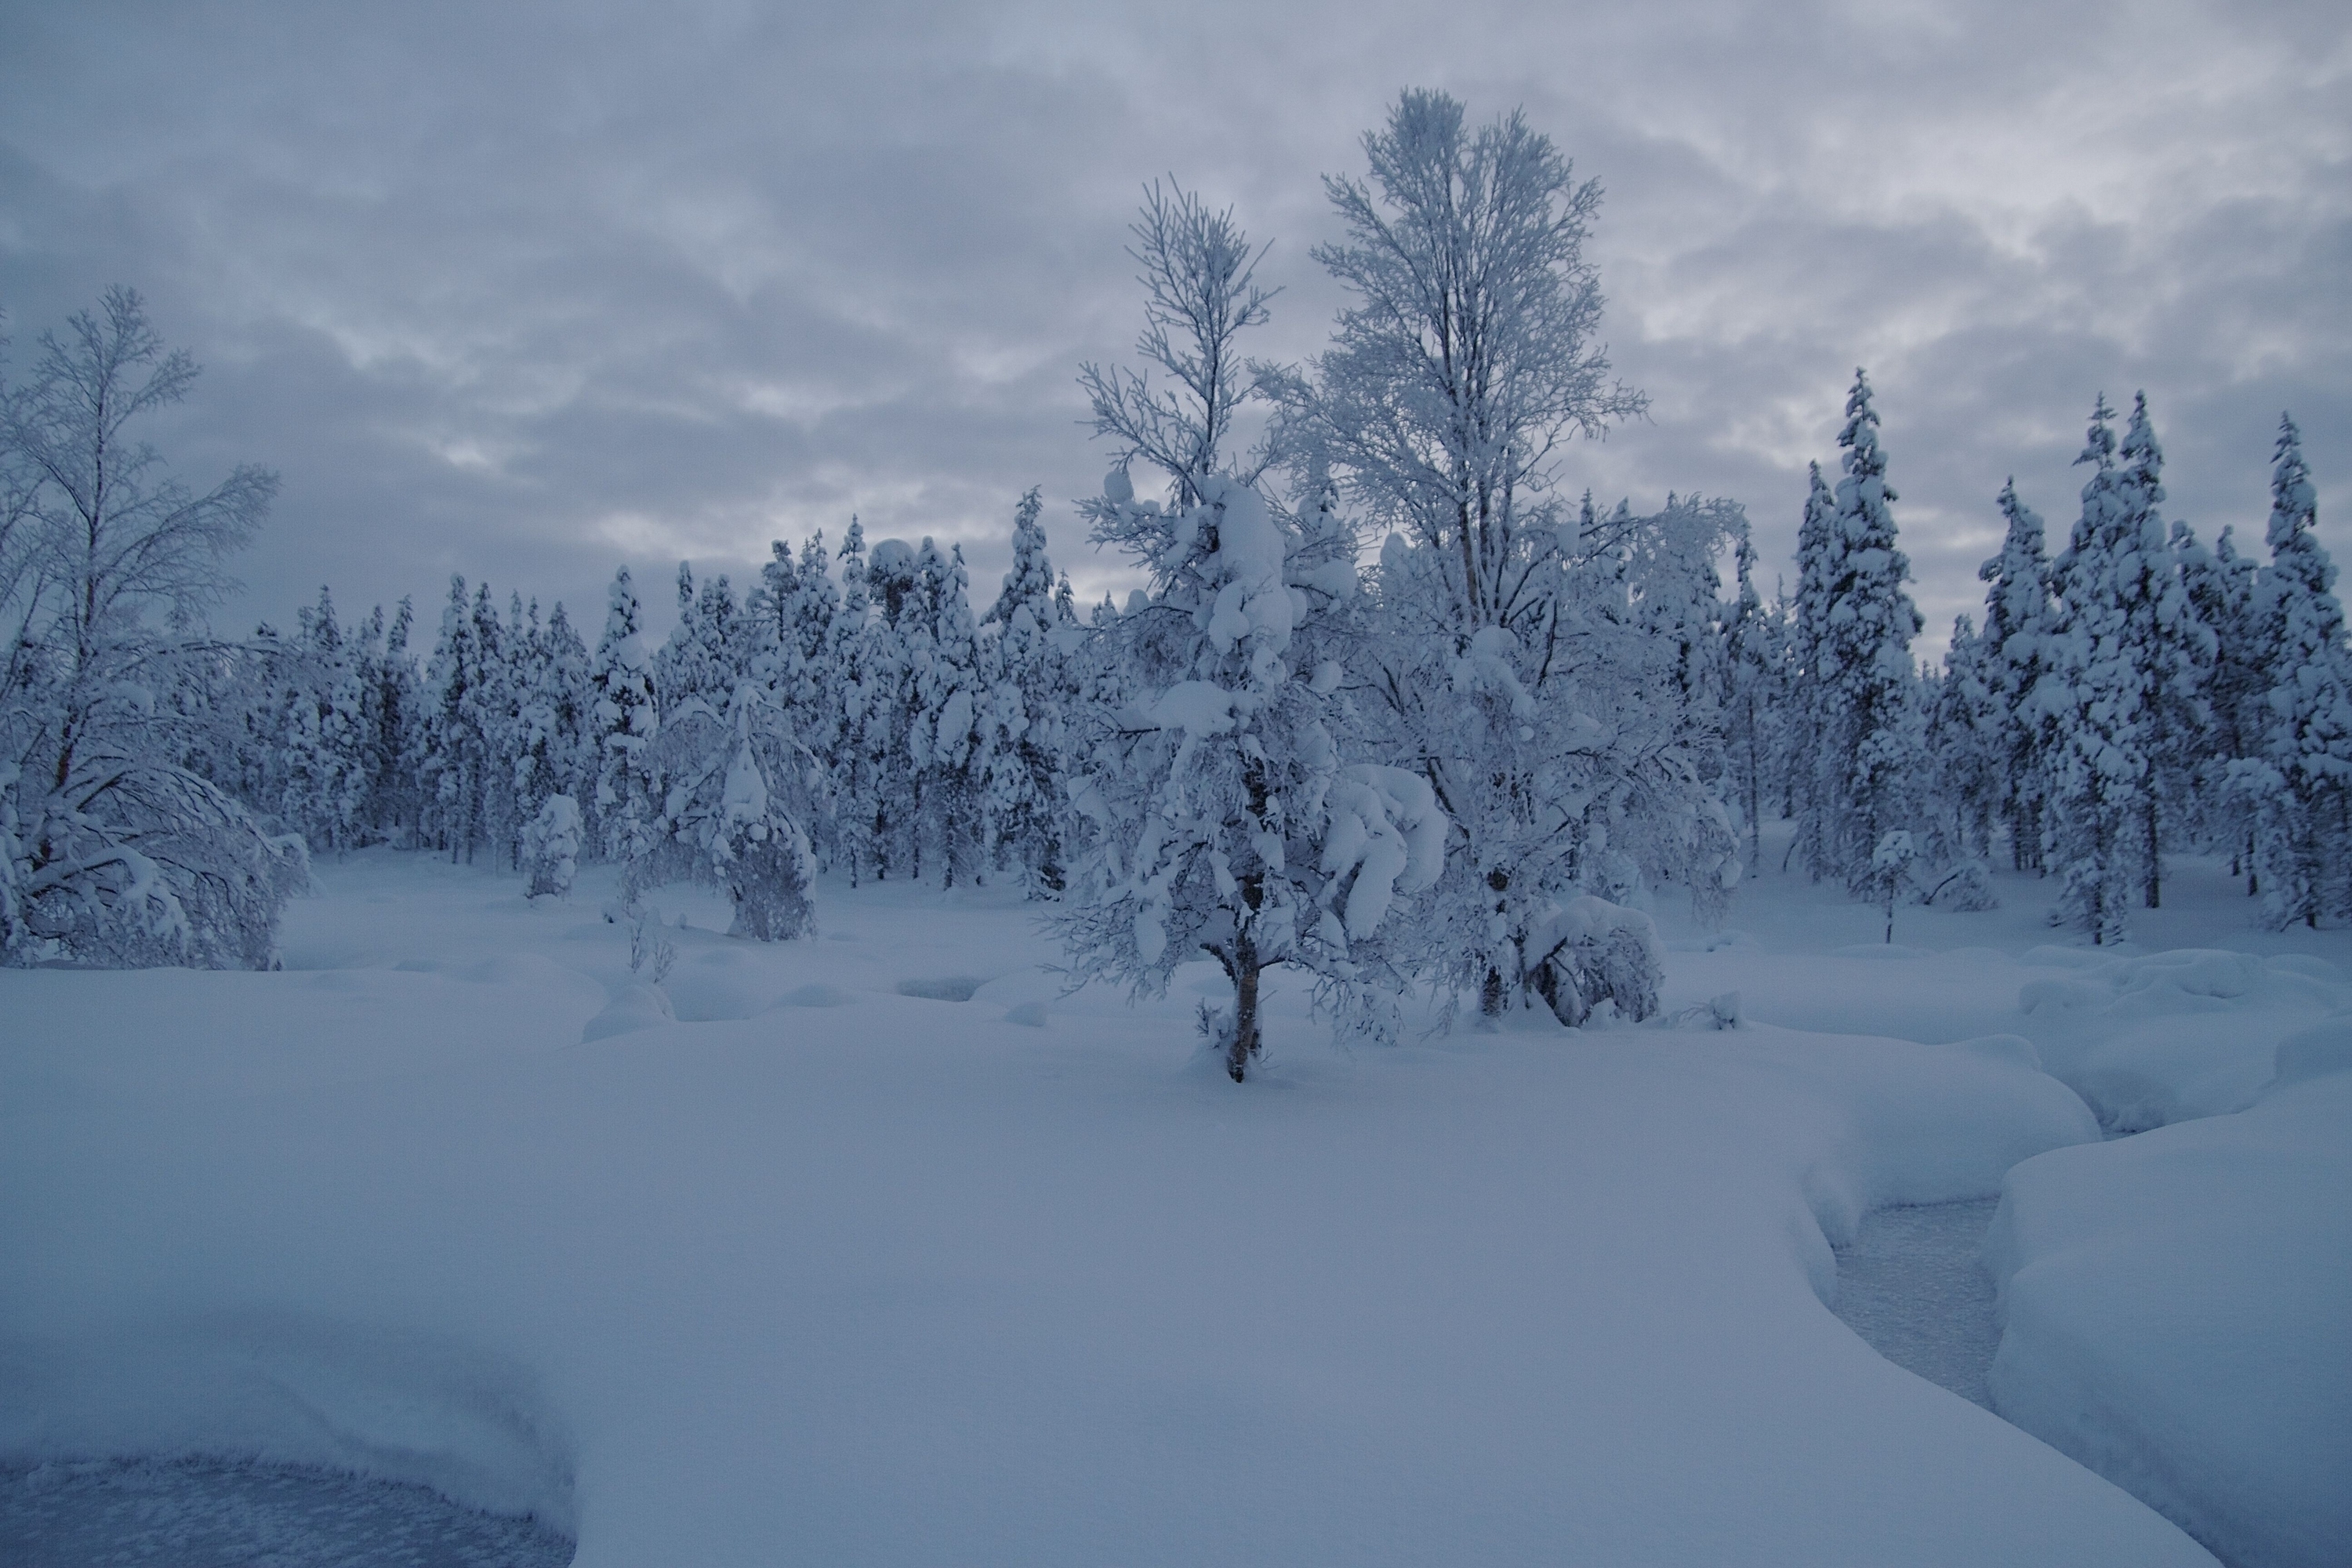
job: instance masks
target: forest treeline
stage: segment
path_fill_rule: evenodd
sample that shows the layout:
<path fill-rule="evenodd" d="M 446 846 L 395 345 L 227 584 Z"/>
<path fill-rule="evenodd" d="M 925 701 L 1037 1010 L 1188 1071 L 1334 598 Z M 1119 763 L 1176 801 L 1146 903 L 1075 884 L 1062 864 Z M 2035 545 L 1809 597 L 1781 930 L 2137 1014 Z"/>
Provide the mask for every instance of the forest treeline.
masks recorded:
<path fill-rule="evenodd" d="M 1961 617 L 1941 668 L 1923 668 L 1871 384 L 1856 373 L 1832 473 L 1813 469 L 1790 592 L 1764 599 L 1746 513 L 1734 500 L 1675 494 L 1649 512 L 1569 492 L 1570 444 L 1643 408 L 1594 343 L 1602 300 L 1582 247 L 1601 195 L 1516 113 L 1473 129 L 1451 98 L 1410 92 L 1364 141 L 1370 177 L 1325 181 L 1343 238 L 1313 253 L 1349 291 L 1328 353 L 1294 367 L 1242 353 L 1272 303 L 1234 218 L 1178 187 L 1150 187 L 1132 234 L 1147 313 L 1133 367 L 1083 365 L 1079 379 L 1115 466 L 1078 515 L 1146 578 L 1127 602 L 1080 605 L 1051 563 L 1039 491 L 1012 508 L 1013 568 L 979 601 L 958 548 L 845 534 L 776 544 L 753 578 L 677 574 L 675 629 L 657 640 L 625 566 L 595 622 L 458 578 L 428 626 L 409 603 L 349 618 L 325 592 L 285 627 L 223 640 L 195 631 L 268 507 L 275 479 L 250 468 L 197 496 L 124 427 L 194 382 L 123 289 L 53 335 L 5 401 L 5 752 L 0 756 L 0 936 L 11 962 L 266 963 L 308 856 L 382 842 L 509 868 L 560 893 L 583 858 L 623 866 L 623 903 L 680 877 L 726 889 L 744 935 L 783 940 L 811 930 L 816 876 L 1022 885 L 1061 929 L 1076 974 L 1161 989 L 1177 964 L 1207 955 L 1234 981 L 1233 1005 L 1202 1017 L 1238 1079 L 1256 1054 L 1258 979 L 1273 964 L 1304 968 L 1343 1024 L 1381 1032 L 1418 984 L 1486 1013 L 1540 1004 L 1567 1022 L 1655 1011 L 1661 954 L 1643 906 L 1669 884 L 1719 920 L 1772 816 L 1794 818 L 1793 862 L 1874 902 L 1983 906 L 1995 858 L 2056 879 L 2056 920 L 2111 942 L 2162 895 L 2168 854 L 2229 853 L 2270 924 L 2352 919 L 2352 668 L 2295 426 L 2281 422 L 2263 561 L 2162 516 L 2162 454 L 2146 402 L 2091 413 L 2079 516 L 2060 549 L 2011 485 L 1981 620 Z"/>

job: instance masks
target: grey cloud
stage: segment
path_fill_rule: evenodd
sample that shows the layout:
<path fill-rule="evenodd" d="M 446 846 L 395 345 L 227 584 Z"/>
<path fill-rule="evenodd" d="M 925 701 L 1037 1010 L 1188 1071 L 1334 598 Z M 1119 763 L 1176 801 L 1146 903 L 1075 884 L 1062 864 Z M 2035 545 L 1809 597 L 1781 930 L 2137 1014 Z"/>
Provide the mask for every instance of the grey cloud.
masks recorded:
<path fill-rule="evenodd" d="M 1057 557 L 1091 590 L 1118 575 L 1077 540 L 1066 501 L 1099 481 L 1070 380 L 1079 361 L 1125 359 L 1138 322 L 1124 229 L 1142 182 L 1171 172 L 1276 243 L 1265 275 L 1286 289 L 1259 352 L 1300 360 L 1319 350 L 1339 296 L 1307 256 L 1331 231 L 1317 175 L 1360 169 L 1359 136 L 1405 83 L 1447 87 L 1483 116 L 1517 102 L 1611 191 L 1594 247 L 1613 306 L 1604 330 L 1622 374 L 1654 395 L 1654 417 L 1569 453 L 1563 481 L 1652 505 L 1670 488 L 1744 499 L 1769 555 L 1790 552 L 1808 457 L 1828 461 L 1853 363 L 1872 367 L 1932 642 L 1973 597 L 1996 488 L 2010 471 L 2061 531 L 2080 479 L 2069 469 L 2092 395 L 2147 387 L 2171 458 L 2172 509 L 2200 527 L 2258 522 L 2277 409 L 2295 408 L 2323 487 L 2323 523 L 2352 498 L 2351 463 L 2345 22 L 2325 6 L 1721 5 L 1552 11 L 1476 2 L 1446 8 L 1204 6 L 1118 16 L 1097 6 L 686 7 L 656 18 L 624 8 L 75 6 L 28 11 L 0 63 L 0 293 L 20 341 L 119 279 L 146 291 L 162 329 L 211 368 L 159 439 L 192 477 L 249 458 L 281 468 L 286 486 L 239 614 L 282 618 L 325 579 L 348 601 L 437 593 L 449 570 L 593 606 L 616 559 L 663 579 L 676 552 L 742 576 L 772 536 L 838 535 L 852 510 L 877 533 L 964 540 L 979 595 L 992 590 L 1014 498 L 1042 483 Z"/>

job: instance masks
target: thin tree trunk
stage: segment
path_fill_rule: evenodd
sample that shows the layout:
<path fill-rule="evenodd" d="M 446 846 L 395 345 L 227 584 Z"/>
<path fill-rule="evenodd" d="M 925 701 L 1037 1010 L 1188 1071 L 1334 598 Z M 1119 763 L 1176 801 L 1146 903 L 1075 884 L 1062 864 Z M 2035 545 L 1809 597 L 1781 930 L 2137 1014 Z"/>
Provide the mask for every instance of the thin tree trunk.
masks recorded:
<path fill-rule="evenodd" d="M 1253 941 L 1244 933 L 1235 942 L 1234 971 L 1236 1002 L 1232 1036 L 1228 1044 L 1226 1068 L 1229 1076 L 1236 1084 L 1245 1080 L 1247 1063 L 1257 1056 L 1260 1047 L 1258 1012 L 1260 962 Z"/>

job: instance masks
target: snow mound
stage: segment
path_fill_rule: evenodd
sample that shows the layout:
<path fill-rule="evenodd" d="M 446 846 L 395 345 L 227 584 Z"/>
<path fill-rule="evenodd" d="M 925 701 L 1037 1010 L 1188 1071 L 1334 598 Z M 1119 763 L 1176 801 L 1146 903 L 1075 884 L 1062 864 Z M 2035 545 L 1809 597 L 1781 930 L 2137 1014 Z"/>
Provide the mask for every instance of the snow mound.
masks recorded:
<path fill-rule="evenodd" d="M 813 982 L 789 992 L 774 1004 L 774 1007 L 833 1008 L 849 1005 L 855 1001 L 854 995 L 839 985 L 823 982 Z"/>
<path fill-rule="evenodd" d="M 677 1022 L 671 1000 L 661 987 L 635 982 L 624 988 L 604 1009 L 590 1019 L 583 1026 L 580 1042 L 583 1044 Z"/>
<path fill-rule="evenodd" d="M 2247 1568 L 2322 1568 L 2352 1559 L 2352 1339 L 2344 1332 L 2352 1289 L 2352 1075 L 2344 1072 L 2352 1027 L 2337 1025 L 2292 1037 L 2279 1053 L 2289 1071 L 2248 1110 L 2161 1128 L 2125 1141 L 2059 1150 L 2022 1163 L 2009 1175 L 1986 1251 L 2000 1290 L 2005 1332 L 1990 1381 L 2000 1414 L 2157 1507 L 2224 1557 Z"/>
<path fill-rule="evenodd" d="M 2025 955 L 2029 964 L 2066 967 L 2069 973 L 2027 979 L 2018 992 L 2018 1011 L 2050 1069 L 2088 1099 L 2110 1131 L 2130 1131 L 2246 1109 L 2271 1080 L 2278 1043 L 2320 1013 L 2336 1013 L 2352 1005 L 2352 993 L 2336 964 L 2302 955 L 2261 956 L 2228 950 L 2182 949 L 2141 955 L 2089 959 L 2078 950 L 2044 947 Z"/>
<path fill-rule="evenodd" d="M 2274 1074 L 2270 1093 L 2322 1077 L 2352 1071 L 2352 1020 L 2331 1021 L 2282 1039 L 2276 1047 Z"/>

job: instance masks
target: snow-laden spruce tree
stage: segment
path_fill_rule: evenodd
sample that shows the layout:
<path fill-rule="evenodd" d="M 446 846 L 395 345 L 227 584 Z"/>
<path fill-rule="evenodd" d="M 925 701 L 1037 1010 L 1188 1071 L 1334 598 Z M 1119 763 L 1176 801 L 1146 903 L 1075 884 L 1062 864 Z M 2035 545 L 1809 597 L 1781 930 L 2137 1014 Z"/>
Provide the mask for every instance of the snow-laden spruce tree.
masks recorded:
<path fill-rule="evenodd" d="M 0 392 L 0 959 L 12 963 L 264 967 L 273 961 L 281 908 L 308 878 L 302 841 L 265 834 L 247 808 L 187 764 L 202 717 L 180 702 L 182 689 L 204 686 L 219 652 L 194 629 L 230 584 L 224 560 L 250 541 L 275 494 L 276 476 L 246 465 L 201 495 L 167 473 L 154 448 L 131 435 L 134 423 L 184 398 L 199 372 L 185 351 L 166 352 L 135 292 L 117 288 L 68 321 L 64 336 L 45 332 L 29 382 Z"/>
<path fill-rule="evenodd" d="M 1066 773 L 1071 718 L 1080 698 L 1071 656 L 1079 636 L 1068 602 L 1066 581 L 1058 586 L 1046 551 L 1040 490 L 1034 488 L 1022 498 L 1014 518 L 1013 569 L 1004 575 L 999 596 L 982 619 L 997 635 L 983 647 L 982 811 L 992 858 L 1013 868 L 1033 896 L 1056 896 L 1066 882 L 1062 822 L 1066 807 Z"/>
<path fill-rule="evenodd" d="M 1260 1051 L 1260 983 L 1267 968 L 1296 963 L 1318 976 L 1325 1001 L 1349 1018 L 1376 1022 L 1410 960 L 1395 949 L 1397 897 L 1428 887 L 1442 869 L 1447 825 L 1422 775 L 1376 764 L 1343 765 L 1332 732 L 1332 695 L 1343 679 L 1337 662 L 1315 658 L 1319 620 L 1339 599 L 1327 578 L 1293 570 L 1297 540 L 1252 488 L 1229 475 L 1193 476 L 1190 508 L 1136 501 L 1122 470 L 1112 474 L 1097 532 L 1153 572 L 1150 601 L 1103 630 L 1118 638 L 1139 694 L 1123 711 L 1096 715 L 1073 804 L 1094 826 L 1092 850 L 1076 870 L 1069 906 L 1056 920 L 1076 977 L 1120 979 L 1143 994 L 1162 993 L 1178 965 L 1205 952 L 1234 983 L 1233 1009 L 1208 1021 L 1226 1071 L 1238 1083 Z"/>
<path fill-rule="evenodd" d="M 842 604 L 832 626 L 824 666 L 837 714 L 831 726 L 833 846 L 836 868 L 845 870 L 854 888 L 865 878 L 884 875 L 889 853 L 889 809 L 896 784 L 892 771 L 897 658 L 887 626 L 872 616 L 866 548 L 861 523 L 853 516 L 838 556 L 842 563 Z"/>
<path fill-rule="evenodd" d="M 2232 874 L 2247 875 L 2249 897 L 2259 891 L 2260 877 L 2254 866 L 2254 801 L 2233 784 L 2237 763 L 2262 754 L 2273 678 L 2263 632 L 2268 621 L 2258 563 L 2237 553 L 2231 528 L 2224 526 L 2210 550 L 2199 543 L 2184 524 L 2176 524 L 2174 542 L 2183 585 L 2197 618 L 2214 637 L 2214 653 L 2206 685 L 2207 712 L 2203 754 L 2198 771 L 2196 816 L 2203 843 L 2230 848 Z"/>
<path fill-rule="evenodd" d="M 1783 766 L 1788 804 L 1795 825 L 1790 853 L 1816 882 L 1836 863 L 1829 837 L 1832 821 L 1831 799 L 1825 793 L 1822 749 L 1830 734 L 1831 688 L 1822 678 L 1828 641 L 1836 499 L 1816 461 L 1809 465 L 1809 490 L 1798 533 L 1798 588 L 1793 608 L 1789 715 L 1784 730 Z"/>
<path fill-rule="evenodd" d="M 1993 907 L 1986 868 L 2001 805 L 2008 739 L 2007 715 L 1998 685 L 2000 660 L 1990 634 L 1980 634 L 1967 615 L 1957 616 L 1943 670 L 1926 703 L 1926 754 L 1931 773 L 1931 808 L 1924 844 L 1933 879 L 1921 888 L 1928 901 L 1968 910 Z"/>
<path fill-rule="evenodd" d="M 960 544 L 944 555 L 928 536 L 918 553 L 917 567 L 921 583 L 922 635 L 909 643 L 916 655 L 910 672 L 907 761 L 915 777 L 921 835 L 936 847 L 936 862 L 945 888 L 976 881 L 984 862 L 981 788 L 987 768 L 982 708 L 986 698 L 977 626 L 970 608 L 968 577 Z"/>
<path fill-rule="evenodd" d="M 1909 829 L 1916 813 L 1922 719 L 1913 700 L 1917 687 L 1908 645 L 1924 623 L 1902 584 L 1910 576 L 1907 560 L 1898 548 L 1891 505 L 1898 497 L 1889 485 L 1866 374 L 1859 369 L 1845 405 L 1846 422 L 1839 437 L 1843 468 L 1818 559 L 1819 582 L 1801 587 L 1801 604 L 1809 589 L 1820 599 L 1810 675 L 1820 728 L 1813 737 L 1815 784 L 1798 837 L 1815 857 L 1812 874 L 1838 876 L 1859 892 L 1876 874 L 1874 856 L 1886 833 Z"/>
<path fill-rule="evenodd" d="M 2316 497 L 2294 421 L 2284 416 L 2275 452 L 2268 541 L 2273 557 L 2263 592 L 2276 636 L 2269 650 L 2273 678 L 2260 763 L 2240 768 L 2260 783 L 2257 857 L 2263 880 L 2266 921 L 2273 926 L 2352 919 L 2352 651 L 2347 651 L 2343 610 L 2334 589 L 2336 570 L 2315 537 Z"/>
<path fill-rule="evenodd" d="M 2049 717 L 2031 700 L 2037 685 L 2051 668 L 2045 643 L 2053 624 L 2043 520 L 2016 496 L 2013 478 L 2005 481 L 1997 501 L 2006 526 L 2002 552 L 1979 565 L 1979 579 L 1988 584 L 1982 638 L 1985 644 L 1984 679 L 1997 710 L 2000 735 L 1998 762 L 2000 816 L 2007 825 L 2013 869 L 2040 869 L 2043 863 L 2043 759 L 2051 742 Z"/>
<path fill-rule="evenodd" d="M 2161 868 L 2163 730 L 2159 704 L 2168 688 L 2195 689 L 2197 626 L 2158 513 L 2160 458 L 2147 420 L 2144 397 L 2137 400 L 2119 465 L 2110 407 L 2099 399 L 2080 462 L 2094 468 L 2069 547 L 2051 566 L 2056 623 L 2048 642 L 2051 671 L 2035 688 L 2035 706 L 2054 724 L 2055 739 L 2046 759 L 2056 864 L 2065 881 L 2053 921 L 2087 931 L 2102 944 L 2125 937 L 2133 891 L 2155 907 Z"/>
<path fill-rule="evenodd" d="M 1773 785 L 1786 716 L 1786 668 L 1788 628 L 1779 615 L 1764 605 L 1752 577 L 1758 556 L 1744 516 L 1735 539 L 1736 598 L 1725 620 L 1723 633 L 1727 692 L 1724 708 L 1725 795 L 1736 805 L 1748 835 L 1750 869 L 1761 870 L 1760 826 Z"/>
<path fill-rule="evenodd" d="M 606 623 L 589 669 L 596 763 L 595 803 L 604 858 L 626 866 L 646 854 L 652 845 L 658 809 L 650 750 L 659 728 L 651 657 L 643 627 L 643 614 L 627 566 L 620 567 L 609 590 Z"/>

